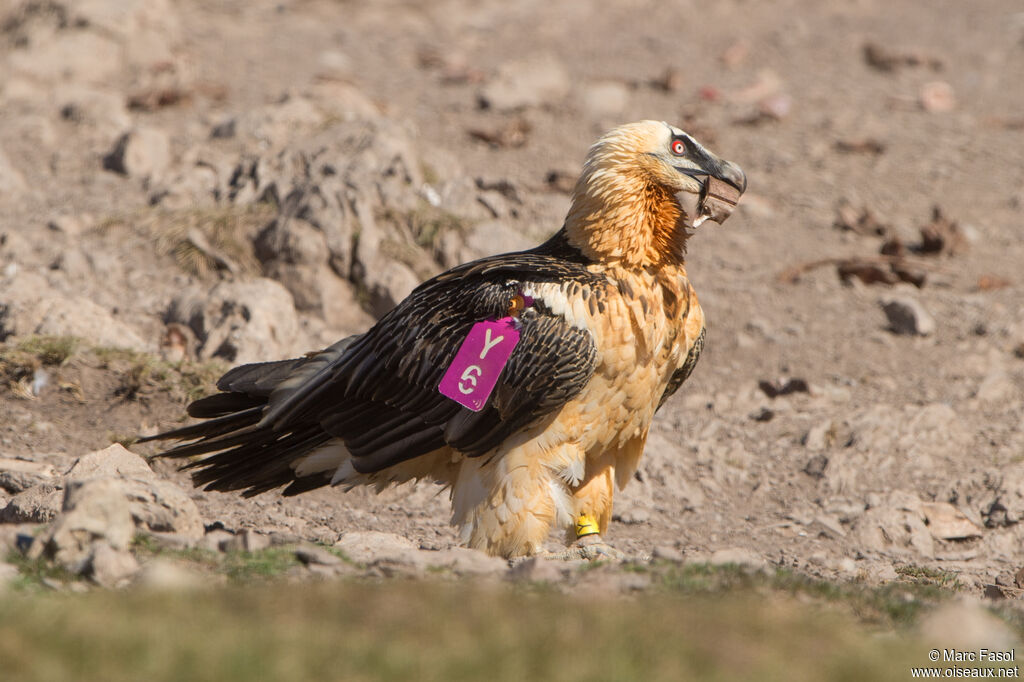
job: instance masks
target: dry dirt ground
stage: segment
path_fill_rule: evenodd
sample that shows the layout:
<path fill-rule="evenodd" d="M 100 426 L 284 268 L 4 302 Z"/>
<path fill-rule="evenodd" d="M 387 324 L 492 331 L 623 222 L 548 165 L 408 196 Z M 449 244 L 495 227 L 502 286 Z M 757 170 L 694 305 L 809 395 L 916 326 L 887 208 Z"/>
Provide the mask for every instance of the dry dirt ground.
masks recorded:
<path fill-rule="evenodd" d="M 892 0 L 744 2 L 421 2 L 100 0 L 0 3 L 0 337 L 8 353 L 38 334 L 83 338 L 67 362 L 8 371 L 0 390 L 0 455 L 67 467 L 75 457 L 128 436 L 178 425 L 188 391 L 132 354 L 113 355 L 108 348 L 125 345 L 178 370 L 298 354 L 362 328 L 420 278 L 464 258 L 531 245 L 558 228 L 587 145 L 614 124 L 646 118 L 673 121 L 746 170 L 750 190 L 725 226 L 707 225 L 691 241 L 687 266 L 708 318 L 708 345 L 693 378 L 659 414 L 639 476 L 619 497 L 608 541 L 631 555 L 725 556 L 834 579 L 888 581 L 911 566 L 953 575 L 971 593 L 1017 597 L 1024 536 L 1024 248 L 1020 241 L 1024 187 L 1024 8 L 1012 0 L 977 3 Z M 384 530 L 432 550 L 454 545 L 446 494 L 422 484 L 375 494 L 326 490 L 291 499 L 194 492 L 205 522 L 332 543 L 347 530 Z M 290 188 L 319 187 L 317 196 L 287 210 Z M 890 320 L 882 304 L 892 299 L 912 317 Z M 159 463 L 157 472 L 186 486 L 186 477 Z"/>

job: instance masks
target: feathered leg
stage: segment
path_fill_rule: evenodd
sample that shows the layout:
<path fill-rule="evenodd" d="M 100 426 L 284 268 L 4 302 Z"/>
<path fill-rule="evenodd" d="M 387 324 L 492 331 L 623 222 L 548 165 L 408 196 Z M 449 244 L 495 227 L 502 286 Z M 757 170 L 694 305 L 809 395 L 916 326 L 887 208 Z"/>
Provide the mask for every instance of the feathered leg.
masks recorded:
<path fill-rule="evenodd" d="M 570 461 L 583 458 L 576 445 L 561 445 L 547 452 L 545 457 L 532 456 L 521 448 L 488 463 L 482 458 L 465 459 L 453 487 L 453 523 L 461 527 L 463 540 L 471 547 L 508 558 L 540 554 L 552 528 L 572 524 L 572 501 L 566 484 L 549 465 L 551 461 Z"/>
<path fill-rule="evenodd" d="M 585 479 L 572 493 L 573 517 L 575 522 L 569 533 L 568 541 L 574 543 L 566 551 L 554 554 L 551 558 L 570 559 L 624 559 L 625 555 L 604 541 L 600 533 L 607 531 L 612 515 L 615 477 L 615 453 L 606 453 L 600 457 L 587 462 L 587 473 Z"/>

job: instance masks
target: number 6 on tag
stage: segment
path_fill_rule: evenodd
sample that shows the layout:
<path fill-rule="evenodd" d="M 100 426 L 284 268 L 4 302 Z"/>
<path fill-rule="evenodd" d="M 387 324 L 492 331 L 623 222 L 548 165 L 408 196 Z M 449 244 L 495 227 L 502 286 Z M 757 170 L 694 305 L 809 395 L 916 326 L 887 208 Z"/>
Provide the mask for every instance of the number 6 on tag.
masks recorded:
<path fill-rule="evenodd" d="M 513 324 L 513 318 L 506 317 L 495 321 L 478 322 L 470 330 L 441 381 L 438 388 L 441 393 L 476 413 L 483 408 L 520 337 L 520 333 Z"/>

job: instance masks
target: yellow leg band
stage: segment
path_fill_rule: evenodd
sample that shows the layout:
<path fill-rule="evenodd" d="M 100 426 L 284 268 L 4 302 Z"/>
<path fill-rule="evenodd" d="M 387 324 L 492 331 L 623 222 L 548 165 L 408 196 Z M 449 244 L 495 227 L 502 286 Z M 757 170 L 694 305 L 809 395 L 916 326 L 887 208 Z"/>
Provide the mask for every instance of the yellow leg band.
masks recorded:
<path fill-rule="evenodd" d="M 590 515 L 582 512 L 577 518 L 576 523 L 576 536 L 579 538 L 590 535 L 598 534 L 600 531 L 598 523 L 596 519 Z"/>

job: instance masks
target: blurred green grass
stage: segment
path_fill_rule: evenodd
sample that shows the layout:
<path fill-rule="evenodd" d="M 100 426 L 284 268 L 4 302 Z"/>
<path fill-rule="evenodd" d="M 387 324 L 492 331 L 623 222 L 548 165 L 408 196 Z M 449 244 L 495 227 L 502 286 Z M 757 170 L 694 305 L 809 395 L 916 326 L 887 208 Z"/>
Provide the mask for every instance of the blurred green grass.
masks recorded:
<path fill-rule="evenodd" d="M 634 597 L 602 596 L 599 589 L 579 589 L 566 595 L 550 587 L 436 581 L 339 581 L 328 583 L 275 582 L 188 592 L 7 593 L 0 601 L 0 658 L 3 680 L 132 680 L 256 681 L 267 680 L 691 680 L 838 681 L 907 679 L 908 668 L 925 650 L 900 630 L 882 630 L 801 594 L 740 589 L 733 593 L 712 595 L 655 590 Z"/>

